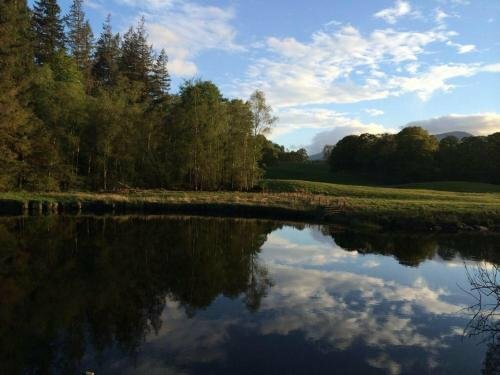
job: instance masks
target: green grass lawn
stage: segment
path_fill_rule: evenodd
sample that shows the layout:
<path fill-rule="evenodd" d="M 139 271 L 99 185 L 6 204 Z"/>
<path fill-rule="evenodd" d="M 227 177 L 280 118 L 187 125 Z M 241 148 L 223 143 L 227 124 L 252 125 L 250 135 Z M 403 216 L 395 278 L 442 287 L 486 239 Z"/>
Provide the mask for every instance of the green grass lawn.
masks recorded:
<path fill-rule="evenodd" d="M 318 194 L 330 196 L 337 196 L 357 198 L 384 199 L 411 200 L 430 200 L 479 202 L 492 201 L 500 204 L 500 192 L 494 191 L 482 192 L 478 193 L 466 191 L 459 192 L 434 190 L 428 188 L 424 188 L 422 184 L 417 188 L 404 187 L 361 186 L 307 181 L 297 180 L 281 180 L 267 179 L 261 181 L 260 185 L 264 192 L 300 192 L 308 194 Z"/>
<path fill-rule="evenodd" d="M 496 185 L 483 183 L 478 183 L 459 181 L 439 181 L 437 182 L 416 183 L 393 186 L 395 187 L 405 189 L 420 189 L 442 191 L 456 192 L 473 193 L 500 193 L 500 185 Z"/>
<path fill-rule="evenodd" d="M 280 162 L 269 167 L 265 174 L 265 178 L 269 180 L 287 180 L 320 182 L 347 185 L 364 186 L 382 186 L 368 176 L 363 176 L 346 173 L 332 173 L 327 163 L 323 161 L 316 161 L 314 162 L 301 163 L 293 162 Z M 394 188 L 445 191 L 453 192 L 474 193 L 500 193 L 500 185 L 495 185 L 482 183 L 478 183 L 458 181 L 440 181 L 434 182 L 417 183 L 388 186 Z"/>
<path fill-rule="evenodd" d="M 330 169 L 327 163 L 323 161 L 315 161 L 311 162 L 302 163 L 294 162 L 278 162 L 269 167 L 266 171 L 265 175 L 265 179 L 299 180 L 319 182 L 336 183 L 352 185 L 375 185 L 373 180 L 366 176 L 357 176 L 347 173 L 339 173 L 333 174 Z"/>
<path fill-rule="evenodd" d="M 351 213 L 355 216 L 362 217 L 368 220 L 379 221 L 389 219 L 414 220 L 421 220 L 429 222 L 491 222 L 500 223 L 500 193 L 478 193 L 458 192 L 418 189 L 346 185 L 306 181 L 288 180 L 268 180 L 261 181 L 261 186 L 264 192 L 281 193 L 293 193 L 313 196 L 322 196 L 326 198 L 326 202 L 340 198 L 346 202 Z"/>

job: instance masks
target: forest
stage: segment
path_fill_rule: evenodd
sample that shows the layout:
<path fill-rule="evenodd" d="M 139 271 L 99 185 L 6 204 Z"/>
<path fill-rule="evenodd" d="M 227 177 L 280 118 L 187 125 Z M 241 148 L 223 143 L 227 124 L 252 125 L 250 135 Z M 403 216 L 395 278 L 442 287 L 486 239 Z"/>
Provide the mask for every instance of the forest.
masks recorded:
<path fill-rule="evenodd" d="M 257 91 L 247 100 L 224 98 L 216 85 L 209 81 L 193 80 L 184 82 L 176 95 L 171 93 L 167 51 L 156 52 L 148 40 L 144 19 L 121 36 L 113 31 L 110 15 L 105 21 L 99 35 L 95 37 L 83 9 L 83 0 L 74 0 L 68 14 L 63 15 L 56 0 L 37 0 L 31 10 L 26 1 L 8 0 L 0 3 L 0 164 L 0 190 L 37 190 L 52 191 L 73 189 L 90 190 L 111 190 L 128 187 L 151 188 L 179 188 L 195 190 L 215 190 L 219 189 L 246 190 L 254 186 L 260 177 L 265 134 L 276 119 L 266 102 L 264 92 Z"/>
<path fill-rule="evenodd" d="M 440 141 L 421 127 L 406 127 L 397 134 L 385 134 L 379 135 L 367 134 L 347 136 L 340 141 L 330 150 L 328 159 L 332 171 L 337 172 L 341 171 L 368 176 L 380 183 L 396 183 L 441 181 L 464 181 L 500 184 L 500 133 L 495 133 L 488 136 L 473 136 L 464 138 L 460 140 L 453 136 L 445 137 Z"/>

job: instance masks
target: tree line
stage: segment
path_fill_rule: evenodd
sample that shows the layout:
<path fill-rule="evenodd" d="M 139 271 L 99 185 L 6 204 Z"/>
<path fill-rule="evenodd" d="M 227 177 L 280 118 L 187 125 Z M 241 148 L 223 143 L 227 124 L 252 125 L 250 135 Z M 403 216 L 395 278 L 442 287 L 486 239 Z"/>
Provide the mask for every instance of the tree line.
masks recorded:
<path fill-rule="evenodd" d="M 260 141 L 263 146 L 262 151 L 263 153 L 261 161 L 261 166 L 265 168 L 274 164 L 278 162 L 291 162 L 304 163 L 309 161 L 309 156 L 306 149 L 302 148 L 295 151 L 291 150 L 287 150 L 284 146 L 277 144 L 262 136 Z"/>
<path fill-rule="evenodd" d="M 250 189 L 261 176 L 262 138 L 276 120 L 262 92 L 256 91 L 248 101 L 224 98 L 216 85 L 209 81 L 191 80 L 184 83 L 177 94 L 171 94 L 167 52 L 156 52 L 148 41 L 144 19 L 122 35 L 114 33 L 109 15 L 96 39 L 83 9 L 83 0 L 74 0 L 68 14 L 63 16 L 56 0 L 36 0 L 31 10 L 25 0 L 5 0 L 0 3 L 0 172 L 0 189 L 54 190 L 76 188 L 109 190 L 126 186 L 149 188 L 176 187 L 194 189 Z"/>
<path fill-rule="evenodd" d="M 453 136 L 446 137 L 440 141 L 421 127 L 408 127 L 395 134 L 383 134 L 379 135 L 367 134 L 347 136 L 337 143 L 329 152 L 328 161 L 333 172 L 345 171 L 372 177 L 376 181 L 384 183 L 401 183 L 443 180 L 454 180 L 500 184 L 500 133 L 495 133 L 488 136 L 473 136 L 460 139 Z"/>

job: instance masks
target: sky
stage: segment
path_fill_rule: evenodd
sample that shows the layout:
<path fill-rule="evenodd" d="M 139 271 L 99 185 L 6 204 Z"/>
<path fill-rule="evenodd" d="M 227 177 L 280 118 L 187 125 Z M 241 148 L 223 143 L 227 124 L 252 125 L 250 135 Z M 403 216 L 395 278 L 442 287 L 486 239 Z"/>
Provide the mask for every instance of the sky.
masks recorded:
<path fill-rule="evenodd" d="M 475 135 L 486 135 L 500 130 L 500 0 L 184 0 L 86 0 L 85 9 L 97 36 L 107 14 L 111 14 L 114 31 L 123 32 L 141 17 L 145 17 L 150 40 L 156 49 L 165 48 L 169 57 L 169 68 L 174 84 L 174 91 L 183 80 L 194 77 L 214 81 L 225 96 L 247 99 L 254 90 L 263 90 L 279 119 L 269 138 L 293 150 L 304 146 L 311 153 L 319 152 L 325 144 L 333 144 L 347 134 L 394 132 L 409 124 L 423 126 L 433 134 L 451 131 L 467 131 Z M 65 13 L 72 0 L 59 0 Z"/>

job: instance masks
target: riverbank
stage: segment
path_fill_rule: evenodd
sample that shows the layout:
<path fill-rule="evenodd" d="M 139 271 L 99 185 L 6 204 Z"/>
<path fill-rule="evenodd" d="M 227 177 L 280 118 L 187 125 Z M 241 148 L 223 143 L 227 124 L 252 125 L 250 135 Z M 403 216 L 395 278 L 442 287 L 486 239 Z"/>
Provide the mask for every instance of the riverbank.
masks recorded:
<path fill-rule="evenodd" d="M 263 180 L 259 192 L 185 192 L 154 190 L 132 190 L 115 193 L 91 193 L 79 192 L 57 193 L 32 193 L 22 192 L 0 193 L 0 215 L 99 214 L 120 214 L 135 213 L 156 214 L 179 213 L 299 220 L 323 223 L 335 223 L 353 226 L 361 226 L 392 230 L 438 231 L 448 232 L 467 231 L 500 231 L 500 193 L 460 193 L 415 189 L 402 189 L 356 186 L 301 181 Z"/>

